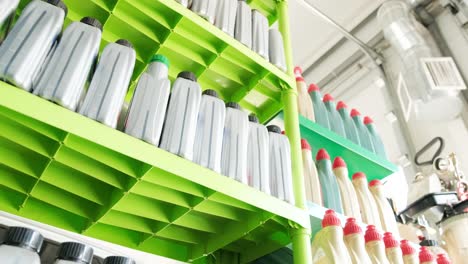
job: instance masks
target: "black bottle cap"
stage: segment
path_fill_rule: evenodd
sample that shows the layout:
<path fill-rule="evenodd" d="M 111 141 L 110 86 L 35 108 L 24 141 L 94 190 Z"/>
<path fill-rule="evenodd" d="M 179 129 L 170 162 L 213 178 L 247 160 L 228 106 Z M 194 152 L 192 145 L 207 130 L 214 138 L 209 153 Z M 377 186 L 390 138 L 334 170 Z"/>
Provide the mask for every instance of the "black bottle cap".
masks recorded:
<path fill-rule="evenodd" d="M 432 247 L 437 246 L 438 246 L 438 244 L 436 240 L 422 240 L 424 241 L 420 242 L 420 246 Z"/>
<path fill-rule="evenodd" d="M 267 129 L 269 132 L 278 133 L 276 134 L 281 134 L 281 128 L 275 125 L 269 125 L 268 127 L 267 125 Z"/>
<path fill-rule="evenodd" d="M 123 39 L 120 39 L 116 41 L 116 43 L 122 45 L 133 49 L 134 48 L 131 42 L 127 40 Z"/>
<path fill-rule="evenodd" d="M 76 261 L 85 264 L 90 264 L 93 258 L 93 249 L 90 247 L 83 244 L 72 242 L 65 242 L 60 245 L 59 253 L 58 254 L 57 259 L 73 261 Z"/>
<path fill-rule="evenodd" d="M 210 89 L 206 89 L 208 90 L 203 91 L 203 95 L 207 95 L 212 96 L 218 98 L 219 98 L 218 93 L 214 90 Z"/>
<path fill-rule="evenodd" d="M 189 80 L 196 82 L 197 80 L 197 78 L 195 74 L 191 72 L 187 71 L 182 71 L 184 72 L 180 72 L 177 77 L 180 78 L 181 78 Z"/>
<path fill-rule="evenodd" d="M 249 121 L 255 123 L 259 123 L 259 121 L 256 115 L 254 114 L 250 114 L 249 117 Z"/>
<path fill-rule="evenodd" d="M 118 256 L 110 256 L 106 258 L 105 259 L 103 264 L 136 264 L 136 262 L 132 259 L 124 257 Z"/>
<path fill-rule="evenodd" d="M 239 104 L 235 102 L 228 102 L 227 104 L 226 102 L 226 107 L 231 108 L 237 109 L 240 110 L 241 108 Z"/>
<path fill-rule="evenodd" d="M 65 3 L 60 0 L 47 0 L 47 4 L 48 3 L 52 5 L 56 6 L 64 10 L 65 14 L 66 17 L 68 13 L 68 9 Z"/>
<path fill-rule="evenodd" d="M 97 19 L 90 17 L 85 17 L 80 20 L 80 22 L 81 22 L 97 28 L 101 30 L 102 32 L 102 26 L 101 22 Z"/>
<path fill-rule="evenodd" d="M 38 232 L 34 230 L 22 227 L 10 227 L 4 244 L 31 250 L 35 252 L 39 252 L 42 246 L 43 240 L 43 236 Z"/>

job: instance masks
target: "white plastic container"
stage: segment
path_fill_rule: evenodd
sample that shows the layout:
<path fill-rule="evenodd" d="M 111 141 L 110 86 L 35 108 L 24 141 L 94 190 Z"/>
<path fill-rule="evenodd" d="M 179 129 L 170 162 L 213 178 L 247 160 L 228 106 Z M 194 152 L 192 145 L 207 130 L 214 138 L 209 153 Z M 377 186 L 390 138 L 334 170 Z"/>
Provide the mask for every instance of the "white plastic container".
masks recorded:
<path fill-rule="evenodd" d="M 96 60 L 100 46 L 102 26 L 98 20 L 89 17 L 85 17 L 79 22 L 74 22 L 69 25 L 64 32 L 60 41 L 51 58 L 37 82 L 34 86 L 34 94 L 38 95 L 44 98 L 52 101 L 70 110 L 75 111 L 80 101 L 84 97 L 86 83 L 89 79 L 91 70 Z"/>
<path fill-rule="evenodd" d="M 379 233 L 379 232 L 374 225 L 368 225 L 367 228 L 365 235 L 366 246 L 366 250 L 372 263 L 375 264 L 389 264 L 389 262 L 386 256 L 384 243 L 382 239 L 382 234 Z"/>
<path fill-rule="evenodd" d="M 379 229 L 381 229 L 380 217 L 375 200 L 370 192 L 368 188 L 367 178 L 364 173 L 358 172 L 353 175 L 352 180 L 354 188 L 356 192 L 361 212 L 363 222 L 375 226 Z"/>
<path fill-rule="evenodd" d="M 260 11 L 256 10 L 252 10 L 252 50 L 256 52 L 267 60 L 269 60 L 269 24 L 267 19 Z"/>
<path fill-rule="evenodd" d="M 333 164 L 333 172 L 336 176 L 340 191 L 341 199 L 343 207 L 344 213 L 347 216 L 352 217 L 361 223 L 362 220 L 359 203 L 357 196 L 352 183 L 349 177 L 349 173 L 345 161 L 340 157 L 336 157 Z"/>
<path fill-rule="evenodd" d="M 302 158 L 303 162 L 304 184 L 306 192 L 306 196 L 307 200 L 312 202 L 320 206 L 323 206 L 322 191 L 321 192 L 320 182 L 316 166 L 313 160 L 312 156 L 312 152 L 310 144 L 305 139 L 301 139 Z"/>
<path fill-rule="evenodd" d="M 398 238 L 399 238 L 399 232 L 397 224 L 393 210 L 390 205 L 390 204 L 385 196 L 383 186 L 381 180 L 372 180 L 369 184 L 369 189 L 375 200 L 377 207 L 381 224 L 384 231 L 390 232 Z"/>
<path fill-rule="evenodd" d="M 454 263 L 462 263 L 468 259 L 468 238 L 467 234 L 468 220 L 468 213 L 463 213 L 443 220 L 439 225 L 441 232 L 441 239 L 445 242 L 444 246 L 453 262 Z"/>
<path fill-rule="evenodd" d="M 185 7 L 189 8 L 191 6 L 192 2 L 192 0 L 176 0 L 176 2 L 177 2 L 184 6 Z"/>
<path fill-rule="evenodd" d="M 437 264 L 435 255 L 428 249 L 424 246 L 420 248 L 419 257 L 419 263 L 422 264 Z M 466 263 L 466 259 L 465 261 L 464 259 L 462 263 Z"/>
<path fill-rule="evenodd" d="M 372 264 L 372 263 L 367 253 L 365 248 L 365 244 L 364 235 L 362 229 L 356 222 L 356 218 L 348 218 L 344 228 L 344 240 L 349 254 L 353 264 Z"/>
<path fill-rule="evenodd" d="M 383 238 L 385 246 L 385 250 L 387 258 L 390 264 L 403 264 L 403 256 L 399 241 L 394 237 L 392 233 L 388 232 L 384 233 L 384 238 Z"/>
<path fill-rule="evenodd" d="M 27 91 L 31 91 L 33 82 L 37 75 L 48 53 L 51 49 L 62 29 L 63 22 L 66 15 L 67 9 L 63 2 L 51 0 L 47 2 L 36 0 L 26 6 L 18 20 L 5 40 L 0 47 L 0 79 L 10 83 Z"/>
<path fill-rule="evenodd" d="M 59 250 L 57 258 L 54 264 L 91 264 L 93 259 L 93 249 L 86 245 L 78 243 L 72 242 L 66 242 L 61 244 Z"/>
<path fill-rule="evenodd" d="M 237 8 L 238 5 L 237 0 L 217 0 L 218 2 L 216 12 L 215 21 L 214 25 L 234 38 L 234 33 L 236 20 Z"/>
<path fill-rule="evenodd" d="M 79 113 L 113 128 L 116 128 L 119 115 L 127 93 L 129 84 L 132 76 L 135 63 L 136 54 L 131 43 L 129 41 L 121 39 L 114 43 L 110 43 L 104 48 L 84 101 L 79 110 Z"/>
<path fill-rule="evenodd" d="M 314 239 L 312 243 L 312 262 L 319 264 L 345 264 L 352 263 L 351 259 L 349 255 L 345 244 L 343 240 L 343 231 L 340 220 L 333 210 L 327 210 L 324 217 L 322 221 L 322 228 L 317 234 Z"/>
<path fill-rule="evenodd" d="M 157 54 L 153 56 L 147 69 L 141 76 L 136 87 L 126 119 L 124 132 L 132 136 L 141 139 L 155 146 L 159 146 L 163 128 L 164 121 L 166 117 L 166 112 L 169 100 L 171 84 L 168 78 L 169 60 L 163 55 Z"/>
<path fill-rule="evenodd" d="M 0 247 L 0 262 L 3 264 L 41 264 L 40 258 L 38 254 L 41 248 L 43 242 L 43 238 L 41 234 L 33 230 L 21 227 L 10 227 L 7 234 L 6 238 L 4 242 Z"/>
<path fill-rule="evenodd" d="M 267 127 L 269 133 L 269 137 L 270 173 L 270 186 L 271 194 L 276 197 L 292 204 L 294 204 L 294 197 L 292 183 L 292 176 L 291 153 L 289 140 L 285 135 L 281 134 L 281 129 L 277 126 L 271 125 Z"/>
<path fill-rule="evenodd" d="M 285 56 L 284 49 L 283 39 L 281 34 L 277 29 L 271 28 L 269 31 L 269 54 L 270 62 L 277 67 L 283 71 L 286 72 L 287 69 Z"/>
<path fill-rule="evenodd" d="M 237 10 L 235 27 L 234 34 L 235 38 L 240 42 L 245 45 L 249 48 L 252 48 L 252 11 L 250 7 L 245 0 L 238 0 L 237 5 Z"/>
<path fill-rule="evenodd" d="M 419 264 L 419 260 L 417 252 L 415 248 L 415 247 L 412 246 L 408 240 L 401 240 L 400 245 L 401 251 L 402 249 L 403 259 L 403 263 L 406 264 Z"/>
<path fill-rule="evenodd" d="M 249 127 L 248 152 L 247 171 L 248 185 L 269 194 L 271 193 L 270 189 L 269 158 L 269 136 L 268 131 L 264 125 L 260 124 L 257 117 L 253 114 L 249 116 Z"/>
<path fill-rule="evenodd" d="M 219 0 L 192 0 L 191 9 L 192 11 L 205 19 L 211 23 L 214 24 L 214 22 L 216 14 L 216 10 L 218 3 Z"/>
<path fill-rule="evenodd" d="M 119 256 L 110 256 L 105 258 L 103 264 L 136 264 L 136 263 L 133 259 L 125 257 Z"/>
<path fill-rule="evenodd" d="M 19 2 L 19 0 L 0 0 L 0 44 L 1 44 L 9 29 L 13 21 L 15 11 L 18 6 Z"/>
<path fill-rule="evenodd" d="M 222 174 L 245 184 L 248 184 L 247 171 L 248 138 L 249 132 L 249 122 L 247 113 L 244 112 L 237 103 L 233 102 L 226 103 L 226 114 L 223 137 L 223 143 L 221 159 L 221 168 Z"/>
<path fill-rule="evenodd" d="M 194 162 L 202 166 L 210 169 L 219 173 L 221 172 L 221 155 L 223 143 L 223 132 L 226 114 L 225 105 L 223 101 L 219 98 L 217 93 L 213 90 L 205 90 L 202 95 L 200 109 L 198 117 L 194 149 Z"/>
<path fill-rule="evenodd" d="M 297 97 L 298 103 L 298 108 L 299 114 L 312 121 L 315 122 L 315 114 L 312 100 L 308 93 L 308 90 L 307 85 L 303 77 L 301 75 L 300 77 L 296 77 L 296 83 L 298 95 Z"/>
<path fill-rule="evenodd" d="M 193 160 L 193 149 L 196 131 L 197 121 L 201 100 L 202 92 L 195 75 L 190 72 L 180 72 L 173 85 L 172 91 L 168 106 L 165 125 L 163 131 L 160 147 L 170 152 L 189 160 Z"/>

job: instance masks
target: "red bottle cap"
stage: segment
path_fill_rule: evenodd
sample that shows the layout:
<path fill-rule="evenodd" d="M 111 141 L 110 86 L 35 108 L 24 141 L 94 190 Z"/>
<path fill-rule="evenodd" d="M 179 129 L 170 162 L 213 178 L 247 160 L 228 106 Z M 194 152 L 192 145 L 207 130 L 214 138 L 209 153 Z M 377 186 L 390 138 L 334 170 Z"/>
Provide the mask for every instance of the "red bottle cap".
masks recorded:
<path fill-rule="evenodd" d="M 333 167 L 333 169 L 342 167 L 346 168 L 347 166 L 344 160 L 340 157 L 336 157 L 334 160 Z"/>
<path fill-rule="evenodd" d="M 297 66 L 294 68 L 294 73 L 296 77 L 302 76 L 303 72 L 301 67 Z"/>
<path fill-rule="evenodd" d="M 347 108 L 347 106 L 343 101 L 339 101 L 337 104 L 337 105 L 336 109 L 339 110 L 345 108 Z"/>
<path fill-rule="evenodd" d="M 400 247 L 402 251 L 403 255 L 411 255 L 416 253 L 416 249 L 410 244 L 408 240 L 401 240 Z"/>
<path fill-rule="evenodd" d="M 363 121 L 365 125 L 372 124 L 373 122 L 373 121 L 370 117 L 366 116 L 364 117 L 364 121 Z"/>
<path fill-rule="evenodd" d="M 361 227 L 356 223 L 356 219 L 354 218 L 348 218 L 345 225 L 344 230 L 344 235 L 358 234 L 362 234 L 363 232 Z"/>
<path fill-rule="evenodd" d="M 392 233 L 390 232 L 385 232 L 383 237 L 384 243 L 386 248 L 392 248 L 399 247 L 400 245 L 399 241 L 395 239 Z"/>
<path fill-rule="evenodd" d="M 296 82 L 305 82 L 304 78 L 300 76 L 297 76 L 296 78 Z"/>
<path fill-rule="evenodd" d="M 358 110 L 354 109 L 352 109 L 350 115 L 352 116 L 350 117 L 360 116 L 361 115 Z"/>
<path fill-rule="evenodd" d="M 308 93 L 311 93 L 313 91 L 320 91 L 320 88 L 315 84 L 310 84 L 308 88 Z"/>
<path fill-rule="evenodd" d="M 324 217 L 322 221 L 322 227 L 324 228 L 330 226 L 341 226 L 341 221 L 336 214 L 334 210 L 327 210 Z"/>
<path fill-rule="evenodd" d="M 334 100 L 334 98 L 329 94 L 325 94 L 323 98 L 323 102 L 329 102 Z"/>
<path fill-rule="evenodd" d="M 451 264 L 451 262 L 445 254 L 438 254 L 437 257 L 437 264 Z"/>
<path fill-rule="evenodd" d="M 325 149 L 320 149 L 317 154 L 316 156 L 316 160 L 318 161 L 323 160 L 330 160 L 330 157 L 328 153 Z"/>
<path fill-rule="evenodd" d="M 361 172 L 356 172 L 358 173 L 355 173 L 352 177 L 353 180 L 358 179 L 364 178 L 367 179 L 367 178 L 365 174 Z"/>
<path fill-rule="evenodd" d="M 371 181 L 370 180 L 369 186 L 372 187 L 380 185 L 382 185 L 382 182 L 380 180 L 376 179 Z"/>
<path fill-rule="evenodd" d="M 374 225 L 368 225 L 367 228 L 365 235 L 365 242 L 377 241 L 381 241 L 382 240 L 382 236 L 380 232 L 378 231 Z"/>
<path fill-rule="evenodd" d="M 301 139 L 301 149 L 303 149 L 311 151 L 311 147 L 307 140 L 305 139 Z"/>
<path fill-rule="evenodd" d="M 281 130 L 281 134 L 284 135 L 287 133 L 283 130 L 282 132 Z"/>
<path fill-rule="evenodd" d="M 423 247 L 420 248 L 419 257 L 420 262 L 430 262 L 435 260 L 435 257 L 432 252 L 431 252 L 427 249 L 428 248 L 423 246 Z"/>

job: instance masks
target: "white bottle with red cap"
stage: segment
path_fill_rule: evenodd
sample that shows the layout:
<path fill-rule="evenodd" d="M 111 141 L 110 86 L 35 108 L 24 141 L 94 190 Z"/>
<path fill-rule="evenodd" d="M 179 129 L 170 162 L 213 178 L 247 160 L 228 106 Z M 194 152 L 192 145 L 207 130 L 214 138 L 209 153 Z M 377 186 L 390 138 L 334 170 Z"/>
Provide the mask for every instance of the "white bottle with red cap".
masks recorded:
<path fill-rule="evenodd" d="M 446 254 L 438 254 L 437 257 L 436 262 L 437 260 L 437 264 L 450 264 L 452 263 Z"/>
<path fill-rule="evenodd" d="M 305 187 L 307 200 L 319 205 L 323 206 L 322 194 L 320 185 L 321 186 L 316 166 L 312 158 L 312 152 L 311 147 L 307 140 L 301 138 L 301 144 L 303 164 L 304 181 L 305 181 L 304 185 Z"/>
<path fill-rule="evenodd" d="M 426 247 L 424 246 L 423 245 L 420 249 L 419 256 L 419 260 L 420 264 L 437 264 L 435 255 Z"/>
<path fill-rule="evenodd" d="M 330 129 L 332 129 L 331 128 L 328 111 L 324 104 L 322 100 L 322 96 L 319 87 L 315 84 L 311 84 L 308 88 L 308 92 L 311 98 L 313 106 L 315 119 L 315 122 L 325 128 Z"/>
<path fill-rule="evenodd" d="M 372 141 L 367 128 L 363 123 L 362 117 L 361 117 L 360 113 L 356 109 L 352 109 L 350 115 L 355 125 L 359 136 L 360 144 L 363 147 L 370 151 L 375 153 Z"/>
<path fill-rule="evenodd" d="M 379 179 L 374 179 L 369 184 L 369 189 L 373 196 L 376 203 L 382 228 L 385 231 L 390 232 L 395 236 L 399 237 L 399 232 L 397 224 L 393 210 L 384 193 L 384 187 Z"/>
<path fill-rule="evenodd" d="M 360 208 L 362 219 L 364 223 L 370 224 L 376 226 L 380 229 L 381 227 L 380 219 L 377 207 L 375 200 L 370 192 L 368 188 L 367 178 L 365 174 L 361 172 L 353 174 L 352 180 L 354 188 L 356 192 Z"/>
<path fill-rule="evenodd" d="M 333 172 L 336 176 L 340 191 L 341 199 L 343 207 L 344 213 L 347 216 L 355 218 L 358 221 L 362 221 L 358 199 L 352 183 L 349 177 L 349 173 L 345 161 L 340 157 L 336 157 L 333 164 Z"/>
<path fill-rule="evenodd" d="M 367 229 L 365 234 L 366 250 L 373 264 L 389 264 L 389 262 L 386 256 L 385 250 L 385 246 L 382 237 L 382 235 L 377 229 L 374 225 L 369 225 L 368 224 Z"/>
<path fill-rule="evenodd" d="M 399 241 L 394 237 L 392 233 L 388 232 L 384 233 L 384 238 L 383 238 L 385 246 L 385 250 L 387 258 L 390 264 L 404 264 L 403 259 L 402 250 L 401 250 Z"/>
<path fill-rule="evenodd" d="M 344 126 L 341 118 L 337 110 L 336 111 L 336 106 L 334 102 L 334 98 L 329 94 L 325 94 L 323 98 L 323 101 L 326 108 L 328 112 L 328 116 L 330 125 L 330 129 L 339 135 L 346 138 L 346 134 Z"/>
<path fill-rule="evenodd" d="M 346 224 L 344 228 L 344 240 L 349 254 L 353 264 L 372 264 L 372 263 L 367 253 L 365 248 L 365 244 L 364 235 L 361 227 L 357 223 L 355 218 L 348 218 Z"/>
<path fill-rule="evenodd" d="M 375 128 L 373 121 L 370 117 L 366 116 L 363 121 L 363 122 L 366 127 L 368 131 L 368 133 L 372 142 L 373 147 L 376 154 L 385 159 L 387 159 L 387 157 L 384 145 L 382 140 Z"/>
<path fill-rule="evenodd" d="M 298 108 L 299 114 L 310 120 L 315 122 L 315 117 L 313 105 L 312 101 L 307 91 L 307 86 L 303 77 L 299 76 L 300 77 L 296 77 L 296 82 L 298 94 Z"/>
<path fill-rule="evenodd" d="M 343 230 L 341 226 L 341 221 L 333 210 L 327 210 L 324 217 L 322 221 L 322 228 L 317 234 L 314 239 L 312 243 L 312 262 L 315 263 L 331 264 L 334 263 L 352 263 L 352 262 L 343 239 Z"/>
<path fill-rule="evenodd" d="M 343 209 L 340 192 L 338 184 L 337 179 L 332 170 L 332 166 L 329 155 L 325 149 L 321 149 L 317 152 L 316 159 L 316 164 L 320 182 L 321 184 L 322 195 L 323 203 L 324 207 L 332 209 L 339 213 L 343 214 Z"/>
<path fill-rule="evenodd" d="M 401 240 L 400 245 L 400 247 L 402 251 L 403 259 L 403 263 L 406 264 L 419 264 L 419 260 L 416 248 L 407 240 Z"/>
<path fill-rule="evenodd" d="M 347 139 L 352 141 L 358 145 L 360 145 L 359 135 L 354 122 L 350 115 L 349 110 L 348 112 L 347 106 L 343 101 L 339 101 L 336 108 L 340 116 L 345 129 Z"/>
<path fill-rule="evenodd" d="M 248 154 L 247 169 L 248 185 L 269 194 L 271 193 L 270 189 L 269 158 L 269 137 L 267 128 L 264 125 L 260 124 L 258 118 L 252 113 L 249 117 L 249 125 Z"/>

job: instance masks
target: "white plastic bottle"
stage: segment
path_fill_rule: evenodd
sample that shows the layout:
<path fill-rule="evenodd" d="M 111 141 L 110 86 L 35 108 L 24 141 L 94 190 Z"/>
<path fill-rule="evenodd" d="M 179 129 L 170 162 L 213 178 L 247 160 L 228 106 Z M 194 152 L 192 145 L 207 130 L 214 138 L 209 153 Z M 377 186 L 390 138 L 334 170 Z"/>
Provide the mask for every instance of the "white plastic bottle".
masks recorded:
<path fill-rule="evenodd" d="M 285 57 L 283 39 L 281 34 L 277 29 L 273 28 L 272 27 L 269 31 L 269 54 L 270 62 L 277 67 L 283 71 L 286 72 L 287 69 L 286 65 L 286 61 Z"/>
<path fill-rule="evenodd" d="M 346 134 L 344 125 L 339 113 L 336 108 L 336 106 L 334 102 L 334 98 L 329 94 L 325 94 L 323 98 L 323 102 L 328 112 L 329 123 L 330 125 L 330 129 L 339 135 L 345 138 L 346 138 Z"/>
<path fill-rule="evenodd" d="M 412 246 L 408 240 L 401 240 L 400 245 L 401 251 L 402 249 L 403 259 L 403 263 L 406 264 L 419 264 L 418 254 L 417 253 L 416 249 Z"/>
<path fill-rule="evenodd" d="M 133 259 L 125 257 L 119 256 L 110 256 L 105 258 L 103 264 L 136 264 L 136 263 Z"/>
<path fill-rule="evenodd" d="M 180 72 L 173 85 L 172 91 L 167 111 L 166 122 L 163 131 L 160 147 L 170 152 L 189 160 L 193 160 L 193 147 L 195 139 L 197 121 L 201 100 L 201 89 L 194 74 L 190 72 Z"/>
<path fill-rule="evenodd" d="M 234 38 L 234 32 L 236 20 L 237 7 L 238 5 L 237 0 L 217 0 L 218 2 L 216 12 L 215 21 L 214 25 Z"/>
<path fill-rule="evenodd" d="M 249 48 L 252 48 L 252 11 L 250 7 L 245 0 L 238 0 L 237 5 L 237 10 L 235 27 L 234 34 L 235 38 L 240 42 Z"/>
<path fill-rule="evenodd" d="M 19 2 L 19 0 L 0 0 L 0 42 L 1 44 L 3 40 L 11 25 L 13 21 L 15 11 L 18 6 Z"/>
<path fill-rule="evenodd" d="M 247 162 L 249 126 L 248 114 L 242 110 L 238 103 L 232 102 L 226 103 L 226 114 L 223 137 L 223 143 L 221 159 L 221 168 L 222 174 L 245 184 L 248 184 L 247 173 Z"/>
<path fill-rule="evenodd" d="M 268 35 L 269 25 L 268 20 L 260 11 L 256 10 L 252 10 L 252 50 L 256 52 L 267 60 L 269 60 L 269 33 Z"/>
<path fill-rule="evenodd" d="M 390 205 L 390 204 L 385 196 L 383 186 L 381 181 L 376 179 L 377 180 L 372 180 L 369 184 L 369 189 L 375 200 L 377 207 L 381 224 L 384 231 L 390 232 L 398 238 L 399 238 L 399 232 L 397 224 L 393 210 Z"/>
<path fill-rule="evenodd" d="M 349 173 L 345 161 L 340 157 L 336 157 L 333 164 L 333 173 L 335 174 L 339 186 L 344 213 L 347 216 L 355 218 L 357 221 L 361 222 L 362 220 L 360 210 L 359 202 L 351 180 L 349 178 Z"/>
<path fill-rule="evenodd" d="M 62 29 L 63 22 L 67 12 L 67 8 L 63 2 L 58 0 L 52 0 L 46 1 L 35 0 L 26 6 L 18 20 L 0 47 L 0 79 L 10 83 L 27 91 L 31 91 L 33 82 L 37 75 L 48 53 L 51 49 Z"/>
<path fill-rule="evenodd" d="M 27 228 L 21 227 L 10 227 L 7 234 L 6 238 L 4 242 L 0 247 L 0 262 L 3 264 L 41 264 L 40 258 L 38 254 L 41 248 L 43 241 L 42 235 L 38 232 Z"/>
<path fill-rule="evenodd" d="M 219 0 L 192 0 L 191 9 L 192 11 L 205 19 L 211 23 L 214 24 L 214 23 L 216 12 L 217 5 Z"/>
<path fill-rule="evenodd" d="M 197 125 L 194 148 L 194 157 L 193 161 L 198 164 L 219 173 L 221 172 L 221 154 L 223 143 L 223 132 L 226 114 L 225 105 L 223 101 L 218 96 L 217 92 L 209 89 L 204 91 L 202 95 L 200 109 L 198 117 Z"/>
<path fill-rule="evenodd" d="M 116 128 L 118 119 L 132 76 L 135 63 L 136 54 L 131 43 L 126 40 L 121 39 L 114 43 L 110 43 L 104 48 L 84 101 L 79 110 L 79 113 L 113 128 Z"/>
<path fill-rule="evenodd" d="M 312 243 L 312 262 L 319 264 L 348 264 L 352 262 L 343 239 L 343 231 L 340 220 L 333 210 L 327 210 L 324 217 L 322 221 L 322 228 L 317 234 L 314 239 Z"/>
<path fill-rule="evenodd" d="M 369 224 L 376 226 L 380 229 L 381 227 L 380 218 L 375 200 L 370 192 L 368 188 L 367 178 L 365 174 L 361 172 L 353 174 L 352 180 L 354 188 L 356 192 L 363 222 Z"/>
<path fill-rule="evenodd" d="M 189 8 L 191 6 L 192 2 L 192 0 L 176 0 L 176 2 L 180 3 L 182 5 L 187 8 Z"/>
<path fill-rule="evenodd" d="M 171 84 L 168 78 L 169 66 L 169 61 L 164 55 L 155 54 L 151 59 L 148 68 L 141 76 L 136 87 L 126 119 L 124 132 L 132 136 L 141 139 L 155 146 L 159 146 L 163 128 L 164 121 L 166 117 L 166 112 L 169 100 Z"/>
<path fill-rule="evenodd" d="M 269 158 L 269 137 L 267 128 L 263 125 L 259 123 L 258 119 L 255 115 L 251 114 L 249 118 L 248 161 L 247 162 L 247 171 L 248 185 L 269 194 L 271 193 L 270 189 Z"/>
<path fill-rule="evenodd" d="M 370 138 L 369 132 L 367 128 L 363 123 L 362 117 L 361 117 L 360 113 L 356 109 L 352 109 L 350 115 L 355 125 L 356 129 L 358 133 L 360 145 L 365 148 L 371 152 L 375 152 L 374 149 L 371 137 Z"/>
<path fill-rule="evenodd" d="M 86 17 L 79 22 L 74 22 L 69 25 L 64 32 L 60 41 L 51 58 L 37 82 L 34 86 L 34 93 L 44 98 L 52 101 L 70 110 L 75 111 L 80 101 L 84 97 L 86 83 L 89 79 L 91 70 L 98 54 L 101 38 L 102 25 L 97 19 Z"/>
<path fill-rule="evenodd" d="M 423 246 L 420 248 L 419 257 L 419 263 L 422 264 L 437 264 L 435 255 L 427 248 L 427 247 Z"/>
<path fill-rule="evenodd" d="M 308 90 L 307 85 L 303 77 L 299 76 L 300 77 L 296 77 L 296 83 L 298 95 L 297 97 L 298 103 L 298 108 L 299 114 L 312 121 L 315 122 L 315 114 L 313 105 L 312 100 L 308 93 Z"/>
<path fill-rule="evenodd" d="M 384 238 L 383 238 L 385 246 L 385 250 L 387 258 L 390 264 L 403 264 L 403 256 L 399 241 L 394 237 L 392 233 L 388 232 L 384 233 Z"/>
<path fill-rule="evenodd" d="M 368 225 L 367 228 L 365 235 L 366 246 L 366 250 L 373 264 L 389 264 L 389 262 L 386 256 L 384 243 L 382 240 L 382 235 L 377 229 L 374 225 Z"/>
<path fill-rule="evenodd" d="M 292 183 L 291 153 L 289 140 L 285 135 L 281 134 L 281 129 L 277 126 L 271 125 L 267 127 L 269 134 L 270 171 L 270 186 L 271 194 L 276 197 L 292 204 L 294 204 L 294 197 Z"/>
<path fill-rule="evenodd" d="M 54 264 L 91 264 L 93 259 L 93 249 L 86 245 L 78 243 L 72 242 L 65 242 L 60 245 L 59 251 L 58 255 Z"/>
<path fill-rule="evenodd" d="M 365 248 L 365 244 L 364 235 L 362 229 L 356 222 L 356 218 L 348 218 L 344 228 L 344 240 L 349 254 L 353 264 L 372 264 L 372 263 L 367 253 Z"/>
<path fill-rule="evenodd" d="M 322 190 L 321 192 L 320 182 L 316 166 L 313 160 L 312 155 L 312 150 L 310 145 L 307 140 L 301 138 L 301 144 L 303 164 L 304 181 L 305 181 L 304 185 L 305 187 L 307 200 L 312 202 L 323 207 Z"/>

